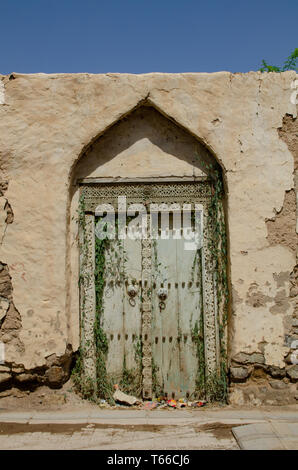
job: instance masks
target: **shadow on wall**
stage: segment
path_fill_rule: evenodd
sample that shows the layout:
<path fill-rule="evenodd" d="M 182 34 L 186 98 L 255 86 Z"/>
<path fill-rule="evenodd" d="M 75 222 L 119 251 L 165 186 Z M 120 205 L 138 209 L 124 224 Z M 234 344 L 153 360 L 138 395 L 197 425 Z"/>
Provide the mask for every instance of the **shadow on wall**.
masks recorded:
<path fill-rule="evenodd" d="M 141 106 L 116 123 L 94 142 L 88 150 L 80 159 L 74 168 L 72 180 L 74 185 L 78 179 L 89 177 L 125 177 L 192 176 L 201 176 L 207 173 L 207 165 L 217 166 L 214 158 L 208 151 L 196 138 L 164 116 L 152 106 Z"/>

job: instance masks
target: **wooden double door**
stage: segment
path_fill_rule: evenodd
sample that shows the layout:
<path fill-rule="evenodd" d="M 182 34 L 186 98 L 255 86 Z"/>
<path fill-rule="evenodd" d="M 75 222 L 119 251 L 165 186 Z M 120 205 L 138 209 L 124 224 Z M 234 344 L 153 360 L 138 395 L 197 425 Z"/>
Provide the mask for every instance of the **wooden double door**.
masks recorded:
<path fill-rule="evenodd" d="M 170 398 L 193 397 L 201 392 L 198 388 L 198 375 L 204 373 L 204 364 L 198 352 L 198 347 L 204 350 L 203 326 L 202 322 L 203 304 L 202 246 L 193 244 L 184 238 L 182 226 L 179 238 L 175 229 L 170 225 L 163 239 L 160 228 L 155 239 L 148 240 L 145 255 L 142 239 L 110 240 L 105 253 L 105 277 L 103 295 L 101 325 L 108 341 L 108 351 L 106 357 L 106 370 L 111 382 L 121 384 L 125 390 L 138 395 L 144 395 L 143 380 L 144 345 L 147 349 L 147 362 L 151 360 L 152 390 L 146 395 L 165 396 Z M 150 312 L 150 327 L 143 329 L 143 312 L 144 302 Z M 147 277 L 143 277 L 143 266 L 148 262 Z M 173 217 L 171 213 L 169 217 L 170 224 Z M 150 235 L 148 226 L 148 239 Z"/>

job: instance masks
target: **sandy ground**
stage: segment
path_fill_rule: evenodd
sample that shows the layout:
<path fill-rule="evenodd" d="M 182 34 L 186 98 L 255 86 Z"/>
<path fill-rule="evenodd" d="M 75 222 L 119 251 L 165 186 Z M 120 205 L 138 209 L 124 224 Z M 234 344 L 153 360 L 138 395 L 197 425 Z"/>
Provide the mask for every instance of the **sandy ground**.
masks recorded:
<path fill-rule="evenodd" d="M 70 379 L 61 389 L 50 389 L 46 386 L 42 386 L 33 391 L 24 391 L 14 388 L 0 392 L 0 409 L 11 410 L 54 410 L 74 407 L 77 408 L 84 408 L 88 409 L 91 407 L 98 407 L 95 404 L 83 399 L 76 393 L 75 393 L 73 384 Z"/>
<path fill-rule="evenodd" d="M 136 449 L 233 449 L 239 449 L 231 431 L 232 426 L 219 423 L 215 426 L 211 425 L 184 424 L 180 426 L 169 425 L 123 424 L 69 424 L 45 423 L 41 424 L 7 423 L 0 423 L 0 449 L 112 449 Z M 0 410 L 11 411 L 15 412 L 29 410 L 36 412 L 43 411 L 47 412 L 61 410 L 69 413 L 73 410 L 79 410 L 88 412 L 99 409 L 98 405 L 82 399 L 74 391 L 73 385 L 70 381 L 58 390 L 51 390 L 47 387 L 40 387 L 33 392 L 21 391 L 16 389 L 0 392 Z M 113 410 L 142 409 L 143 405 L 136 407 L 128 407 L 122 406 L 112 407 L 102 405 L 102 408 L 113 413 Z M 173 410 L 163 410 L 165 418 L 163 422 L 167 422 L 166 416 L 171 416 Z"/>
<path fill-rule="evenodd" d="M 232 425 L 217 427 L 203 425 L 203 427 L 189 425 L 179 426 L 140 426 L 136 425 L 128 426 L 100 426 L 96 424 L 67 425 L 47 424 L 40 425 L 26 424 L 26 425 L 2 423 L 0 427 L 0 449 L 20 450 L 25 449 L 37 450 L 44 449 L 60 450 L 67 449 L 130 450 L 146 450 L 157 449 L 166 450 L 177 449 L 181 450 L 188 449 L 238 449 L 238 446 L 231 432 Z"/>
<path fill-rule="evenodd" d="M 56 390 L 45 386 L 38 387 L 36 390 L 30 392 L 14 388 L 4 391 L 0 391 L 0 410 L 33 410 L 40 411 L 47 410 L 86 409 L 86 410 L 103 408 L 102 409 L 118 410 L 129 409 L 129 410 L 144 409 L 144 403 L 133 406 L 118 404 L 114 406 L 111 406 L 107 403 L 99 405 L 85 399 L 82 399 L 79 394 L 75 392 L 75 389 L 71 379 L 61 388 Z M 207 404 L 208 408 L 221 408 L 225 405 L 211 404 Z M 171 409 L 165 405 L 167 411 L 171 412 Z M 186 408 L 182 408 L 184 411 Z M 156 409 L 161 410 L 161 408 Z"/>
<path fill-rule="evenodd" d="M 250 423 L 266 423 L 272 420 L 295 422 L 298 430 L 298 406 L 287 407 L 253 407 L 246 410 L 230 406 L 208 405 L 201 408 L 174 410 L 170 408 L 150 410 L 144 409 L 144 405 L 132 407 L 100 405 L 84 400 L 75 393 L 71 380 L 59 390 L 51 390 L 46 387 L 41 387 L 31 393 L 14 389 L 0 392 L 0 449 L 30 449 L 34 450 L 45 449 L 59 450 L 66 449 L 131 450 L 179 450 L 228 449 L 235 450 L 240 449 L 232 433 L 232 428 Z"/>

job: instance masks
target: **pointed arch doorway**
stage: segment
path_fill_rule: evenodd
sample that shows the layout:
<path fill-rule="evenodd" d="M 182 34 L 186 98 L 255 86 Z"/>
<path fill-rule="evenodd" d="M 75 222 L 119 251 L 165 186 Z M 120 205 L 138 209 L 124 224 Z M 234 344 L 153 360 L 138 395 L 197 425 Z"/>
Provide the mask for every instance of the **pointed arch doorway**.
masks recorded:
<path fill-rule="evenodd" d="M 180 162 L 175 169 L 177 176 L 107 176 L 95 173 L 100 166 L 93 157 L 79 163 L 81 169 L 77 173 L 79 177 L 81 231 L 80 236 L 80 290 L 81 346 L 83 353 L 83 375 L 94 384 L 94 393 L 103 396 L 114 383 L 120 383 L 123 390 L 149 399 L 154 396 L 183 397 L 202 397 L 206 391 L 206 379 L 220 369 L 219 312 L 217 294 L 217 280 L 210 245 L 214 227 L 210 215 L 214 183 L 213 172 L 218 172 L 218 166 L 202 145 L 194 159 L 199 169 L 195 175 L 181 175 Z M 97 241 L 96 231 L 100 216 L 96 210 L 99 205 L 105 204 L 117 208 L 119 196 L 126 196 L 127 205 L 141 204 L 148 209 L 151 204 L 163 205 L 188 204 L 191 220 L 198 205 L 201 219 L 200 245 L 191 247 L 187 240 L 174 238 L 174 212 L 170 213 L 169 238 L 133 240 L 111 240 L 105 246 L 103 255 L 99 253 L 104 243 Z M 121 164 L 120 155 L 127 151 L 129 160 L 139 149 L 145 167 L 148 162 L 148 141 L 153 144 L 149 152 L 154 152 L 157 146 L 160 160 L 160 149 L 181 160 L 183 149 L 177 150 L 177 143 L 169 151 L 168 142 L 195 139 L 183 130 L 177 137 L 172 127 L 177 127 L 154 109 L 151 113 L 159 115 L 160 122 L 155 126 L 154 137 L 150 133 L 150 120 L 146 112 L 141 109 L 136 111 L 137 122 L 145 121 L 145 131 L 137 129 L 134 121 L 127 132 L 130 144 L 120 145 L 119 154 L 115 150 L 116 140 L 124 132 L 115 126 L 113 138 L 108 137 L 102 146 L 108 155 L 111 144 L 111 160 L 105 157 L 107 162 L 118 159 L 118 168 Z M 184 154 L 192 153 L 189 145 Z M 119 214 L 115 208 L 115 221 Z"/>

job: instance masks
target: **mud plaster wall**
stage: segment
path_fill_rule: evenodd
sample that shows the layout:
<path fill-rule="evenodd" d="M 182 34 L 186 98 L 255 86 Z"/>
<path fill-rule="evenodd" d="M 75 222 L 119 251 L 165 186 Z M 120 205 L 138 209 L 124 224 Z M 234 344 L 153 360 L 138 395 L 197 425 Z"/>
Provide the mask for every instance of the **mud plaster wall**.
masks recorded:
<path fill-rule="evenodd" d="M 122 155 L 116 153 L 108 162 L 98 161 L 94 168 L 75 166 L 87 148 L 112 125 L 144 101 L 175 121 L 206 146 L 222 165 L 227 190 L 231 285 L 233 293 L 229 326 L 229 359 L 243 352 L 251 359 L 253 353 L 259 353 L 268 366 L 285 367 L 284 358 L 290 350 L 286 339 L 294 313 L 294 303 L 290 294 L 295 263 L 293 224 L 294 157 L 295 135 L 290 134 L 291 146 L 285 137 L 289 132 L 284 124 L 287 115 L 290 123 L 296 116 L 296 106 L 291 102 L 292 84 L 296 78 L 295 72 L 262 74 L 258 73 L 238 74 L 221 72 L 213 74 L 161 74 L 133 75 L 117 74 L 95 75 L 82 74 L 72 75 L 13 75 L 0 77 L 2 93 L 0 109 L 0 163 L 1 179 L 7 186 L 1 198 L 1 260 L 11 279 L 13 305 L 19 315 L 17 337 L 6 342 L 6 361 L 10 364 L 22 364 L 26 370 L 45 366 L 46 358 L 61 357 L 69 344 L 76 349 L 79 345 L 76 229 L 74 214 L 77 194 L 73 185 L 74 172 L 86 171 L 87 175 L 125 175 L 133 170 L 135 175 L 157 176 L 191 174 L 196 167 L 187 155 L 183 161 L 173 150 L 167 152 L 158 141 L 155 154 L 161 156 L 151 163 L 148 154 L 133 153 L 132 146 Z M 286 240 L 282 240 L 275 228 L 283 212 L 288 212 Z M 146 138 L 141 145 L 136 142 L 136 149 L 145 149 Z"/>

